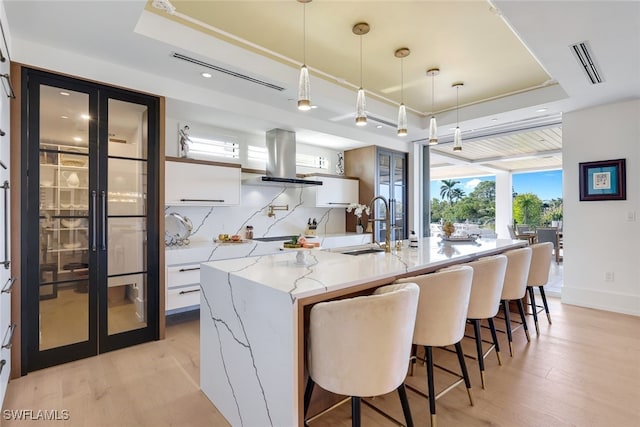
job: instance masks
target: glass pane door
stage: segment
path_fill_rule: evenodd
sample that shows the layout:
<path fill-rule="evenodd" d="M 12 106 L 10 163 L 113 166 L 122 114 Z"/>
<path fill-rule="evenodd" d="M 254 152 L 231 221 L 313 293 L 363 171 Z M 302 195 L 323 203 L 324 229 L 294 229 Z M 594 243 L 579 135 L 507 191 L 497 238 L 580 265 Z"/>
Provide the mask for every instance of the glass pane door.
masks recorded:
<path fill-rule="evenodd" d="M 392 158 L 390 154 L 385 152 L 380 152 L 378 155 L 378 182 L 377 195 L 383 196 L 390 204 L 391 194 L 391 164 Z M 384 221 L 376 221 L 374 224 L 374 236 L 377 236 L 378 242 L 385 242 L 386 232 L 386 225 Z M 385 212 L 384 204 L 380 201 L 376 201 L 374 209 L 375 218 L 383 218 L 387 215 L 391 215 L 391 212 Z"/>
<path fill-rule="evenodd" d="M 405 178 L 406 174 L 405 165 L 405 159 L 404 155 L 393 155 L 393 179 L 392 184 L 393 192 L 391 206 L 392 210 L 393 230 L 394 232 L 393 239 L 403 239 L 407 237 L 405 220 L 406 216 L 406 202 L 405 197 L 406 187 Z"/>
<path fill-rule="evenodd" d="M 158 234 L 159 208 L 156 195 L 160 189 L 156 171 L 159 160 L 158 146 L 159 100 L 155 97 L 31 69 L 24 67 L 22 81 L 26 92 L 22 134 L 27 136 L 23 154 L 21 211 L 26 214 L 20 232 L 23 238 L 21 271 L 27 285 L 22 298 L 24 373 L 31 371 L 151 340 L 158 338 L 159 239 Z"/>
<path fill-rule="evenodd" d="M 39 351 L 89 341 L 89 256 L 88 251 L 89 233 L 89 94 L 41 84 L 39 94 L 39 265 L 38 271 L 39 295 Z"/>
<path fill-rule="evenodd" d="M 147 327 L 148 306 L 147 293 L 147 203 L 147 186 L 148 110 L 147 106 L 109 98 L 107 185 L 106 209 L 107 221 L 106 229 L 107 237 L 108 278 L 107 283 L 108 306 L 107 319 L 109 335 Z"/>

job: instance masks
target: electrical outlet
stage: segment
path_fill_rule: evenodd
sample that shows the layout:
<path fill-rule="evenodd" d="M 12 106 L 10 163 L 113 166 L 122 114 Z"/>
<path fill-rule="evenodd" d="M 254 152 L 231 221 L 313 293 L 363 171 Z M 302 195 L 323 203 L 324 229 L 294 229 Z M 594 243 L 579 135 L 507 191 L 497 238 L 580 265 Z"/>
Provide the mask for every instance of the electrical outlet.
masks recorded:
<path fill-rule="evenodd" d="M 614 272 L 605 272 L 605 281 L 608 282 L 613 282 L 614 280 Z"/>
<path fill-rule="evenodd" d="M 632 222 L 636 221 L 636 212 L 634 211 L 628 211 L 627 214 L 627 220 L 628 222 Z"/>

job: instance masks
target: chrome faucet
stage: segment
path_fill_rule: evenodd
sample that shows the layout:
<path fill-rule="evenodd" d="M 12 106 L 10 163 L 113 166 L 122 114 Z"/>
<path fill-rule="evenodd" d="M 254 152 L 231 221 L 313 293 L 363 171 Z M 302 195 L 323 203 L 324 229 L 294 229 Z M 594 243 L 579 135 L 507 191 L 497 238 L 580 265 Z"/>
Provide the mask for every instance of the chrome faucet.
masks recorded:
<path fill-rule="evenodd" d="M 390 253 L 391 251 L 391 231 L 390 218 L 389 203 L 385 197 L 381 196 L 375 196 L 371 201 L 369 205 L 369 210 L 372 216 L 368 221 L 372 223 L 381 221 L 385 221 L 385 241 L 384 248 L 385 252 Z M 384 204 L 385 208 L 385 214 L 384 218 L 375 218 L 375 214 L 374 205 L 377 200 L 382 200 Z M 373 243 L 377 244 L 378 246 L 382 247 L 382 245 L 377 241 L 375 233 L 375 227 L 373 227 L 374 231 L 372 237 Z"/>

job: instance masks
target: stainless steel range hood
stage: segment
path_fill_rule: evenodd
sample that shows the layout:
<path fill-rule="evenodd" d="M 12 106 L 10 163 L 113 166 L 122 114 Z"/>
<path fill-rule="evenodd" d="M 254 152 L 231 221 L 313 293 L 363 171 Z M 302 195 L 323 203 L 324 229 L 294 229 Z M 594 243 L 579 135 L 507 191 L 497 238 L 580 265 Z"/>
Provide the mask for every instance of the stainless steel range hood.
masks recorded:
<path fill-rule="evenodd" d="M 273 129 L 266 132 L 266 143 L 267 153 L 266 176 L 259 177 L 262 183 L 275 185 L 282 184 L 290 184 L 307 186 L 316 185 L 322 185 L 322 181 L 317 181 L 299 178 L 296 175 L 296 138 L 294 132 L 281 129 Z"/>

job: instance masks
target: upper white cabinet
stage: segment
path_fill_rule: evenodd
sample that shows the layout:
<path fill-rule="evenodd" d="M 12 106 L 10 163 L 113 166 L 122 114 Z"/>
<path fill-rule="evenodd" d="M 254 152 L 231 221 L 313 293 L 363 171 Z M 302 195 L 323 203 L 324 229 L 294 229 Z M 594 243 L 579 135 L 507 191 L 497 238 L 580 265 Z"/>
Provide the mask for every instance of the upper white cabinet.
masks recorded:
<path fill-rule="evenodd" d="M 165 205 L 207 205 L 222 206 L 239 205 L 241 196 L 241 164 L 236 164 L 205 161 L 190 159 L 167 157 L 165 165 Z"/>
<path fill-rule="evenodd" d="M 351 203 L 357 203 L 359 200 L 359 182 L 358 178 L 318 176 L 313 178 L 323 182 L 321 186 L 316 186 L 316 207 L 346 207 Z"/>

